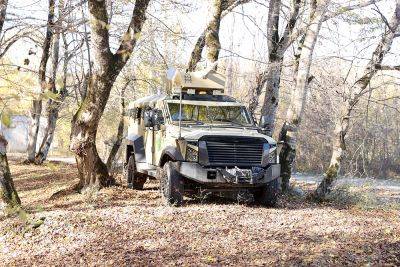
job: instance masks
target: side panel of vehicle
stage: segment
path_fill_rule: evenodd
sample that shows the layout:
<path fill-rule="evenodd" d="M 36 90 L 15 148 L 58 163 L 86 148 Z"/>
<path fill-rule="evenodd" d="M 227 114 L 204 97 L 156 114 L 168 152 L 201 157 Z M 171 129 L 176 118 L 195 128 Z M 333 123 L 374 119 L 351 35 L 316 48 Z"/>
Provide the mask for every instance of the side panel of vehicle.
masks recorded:
<path fill-rule="evenodd" d="M 182 155 L 178 148 L 175 146 L 167 146 L 161 151 L 161 155 L 157 164 L 157 165 L 161 167 L 162 166 L 169 160 L 176 161 L 182 161 L 184 160 Z"/>
<path fill-rule="evenodd" d="M 132 153 L 135 153 L 135 161 L 138 163 L 146 163 L 146 157 L 145 152 L 144 141 L 143 136 L 132 134 L 131 134 L 126 137 L 127 141 L 128 140 L 127 144 L 126 155 L 126 162 L 128 161 L 129 157 Z"/>

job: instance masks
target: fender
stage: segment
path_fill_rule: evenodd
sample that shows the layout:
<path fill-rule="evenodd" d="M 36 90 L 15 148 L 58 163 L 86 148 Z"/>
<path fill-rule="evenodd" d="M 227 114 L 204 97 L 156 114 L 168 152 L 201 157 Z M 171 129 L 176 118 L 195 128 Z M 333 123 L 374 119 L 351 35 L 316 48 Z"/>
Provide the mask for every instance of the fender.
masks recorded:
<path fill-rule="evenodd" d="M 146 163 L 146 158 L 144 145 L 144 141 L 143 136 L 138 135 L 134 134 L 130 134 L 124 138 L 128 141 L 127 144 L 128 146 L 132 146 L 135 157 L 135 161 L 138 163 Z"/>
<path fill-rule="evenodd" d="M 184 159 L 181 153 L 177 147 L 172 146 L 168 146 L 163 149 L 158 165 L 158 166 L 162 166 L 164 162 L 162 161 L 166 158 L 164 157 L 167 156 L 173 160 L 176 161 L 184 161 Z"/>

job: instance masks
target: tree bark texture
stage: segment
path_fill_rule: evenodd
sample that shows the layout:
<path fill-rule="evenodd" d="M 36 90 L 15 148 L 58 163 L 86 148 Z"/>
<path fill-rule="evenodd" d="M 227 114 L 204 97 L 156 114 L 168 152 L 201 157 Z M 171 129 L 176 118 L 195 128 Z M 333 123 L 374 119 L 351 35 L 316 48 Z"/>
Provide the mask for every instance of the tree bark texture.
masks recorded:
<path fill-rule="evenodd" d="M 279 139 L 285 143 L 280 154 L 282 184 L 282 188 L 285 192 L 289 187 L 289 181 L 291 176 L 292 166 L 295 159 L 297 140 L 297 135 L 303 114 L 308 89 L 310 68 L 311 66 L 314 49 L 325 14 L 327 10 L 327 5 L 320 4 L 315 0 L 311 3 L 312 7 L 309 26 L 306 32 L 303 45 L 302 44 L 300 57 L 298 63 L 298 71 L 296 77 L 296 84 L 291 96 L 290 103 L 287 112 L 285 121 L 281 129 Z"/>
<path fill-rule="evenodd" d="M 206 44 L 206 34 L 210 33 L 210 29 L 215 28 L 215 26 L 218 26 L 218 30 L 217 35 L 211 35 L 209 40 L 215 43 L 219 47 L 217 48 L 218 52 L 213 54 L 212 58 L 214 62 L 218 60 L 219 51 L 220 49 L 219 36 L 219 27 L 221 19 L 232 11 L 236 7 L 249 2 L 252 0 L 241 0 L 231 1 L 223 0 L 225 1 L 216 0 L 214 3 L 214 10 L 213 15 L 206 28 L 200 35 L 197 40 L 193 50 L 192 51 L 190 59 L 188 65 L 187 71 L 195 71 L 198 64 L 202 58 L 202 53 Z M 222 8 L 221 13 L 218 17 L 218 8 Z M 217 40 L 214 39 L 217 38 Z"/>
<path fill-rule="evenodd" d="M 38 72 L 39 76 L 39 83 L 41 92 L 42 93 L 45 92 L 49 85 L 46 81 L 46 72 L 47 64 L 50 54 L 50 49 L 54 28 L 54 22 L 55 0 L 49 0 L 49 8 L 47 24 L 47 28 L 45 38 L 42 47 L 43 50 Z M 35 160 L 37 141 L 40 125 L 40 119 L 42 111 L 42 97 L 40 93 L 37 99 L 32 100 L 32 107 L 30 113 L 31 119 L 31 123 L 28 137 L 27 162 L 33 163 Z"/>
<path fill-rule="evenodd" d="M 7 9 L 8 4 L 8 0 L 0 0 L 0 32 L 1 34 L 2 30 L 5 20 Z"/>
<path fill-rule="evenodd" d="M 118 126 L 117 132 L 116 139 L 112 147 L 108 157 L 107 162 L 106 164 L 108 169 L 110 169 L 121 146 L 121 144 L 123 140 L 124 135 L 125 119 L 126 106 L 125 99 L 125 93 L 126 89 L 129 84 L 129 80 L 121 90 L 121 95 L 120 93 L 121 101 L 121 115 Z"/>
<path fill-rule="evenodd" d="M 272 0 L 270 3 L 270 7 L 268 15 L 268 24 L 267 29 L 268 43 L 268 64 L 267 69 L 262 72 L 256 81 L 254 88 L 251 89 L 252 95 L 250 102 L 249 109 L 253 116 L 256 114 L 260 114 L 260 120 L 263 116 L 265 122 L 266 134 L 272 136 L 275 126 L 275 122 L 279 101 L 280 78 L 281 76 L 284 55 L 289 45 L 290 37 L 297 22 L 302 1 L 300 0 L 292 0 L 292 8 L 289 19 L 281 36 L 279 36 L 279 28 L 281 4 L 281 0 Z"/>
<path fill-rule="evenodd" d="M 221 18 L 222 11 L 223 11 L 225 6 L 227 6 L 227 0 L 215 0 L 214 2 L 213 9 L 212 18 L 207 28 L 205 36 L 206 54 L 206 59 L 209 64 L 215 63 L 218 59 L 221 46 L 219 38 L 219 34 Z"/>
<path fill-rule="evenodd" d="M 10 171 L 6 152 L 7 142 L 3 135 L 0 132 L 0 198 L 10 207 L 14 207 L 20 205 L 21 203 L 13 182 Z"/>
<path fill-rule="evenodd" d="M 107 166 L 103 163 L 98 154 L 96 147 L 96 138 L 98 125 L 109 97 L 111 89 L 118 75 L 128 60 L 139 36 L 146 18 L 145 15 L 149 0 L 136 0 L 131 22 L 127 31 L 116 53 L 111 53 L 109 44 L 108 19 L 106 1 L 88 0 L 89 8 L 92 43 L 92 50 L 94 54 L 94 62 L 92 72 L 92 76 L 90 77 L 86 96 L 72 120 L 72 125 L 70 149 L 75 153 L 80 179 L 78 186 L 79 190 L 89 187 L 94 187 L 99 188 L 114 184 L 115 180 L 109 176 Z"/>
<path fill-rule="evenodd" d="M 52 74 L 49 80 L 50 89 L 53 95 L 58 97 L 55 99 L 49 98 L 47 102 L 46 110 L 47 116 L 47 124 L 46 128 L 44 132 L 44 136 L 42 141 L 38 152 L 35 157 L 35 164 L 41 164 L 45 161 L 47 157 L 53 140 L 60 109 L 65 98 L 67 94 L 66 88 L 67 76 L 67 69 L 70 57 L 68 50 L 68 44 L 64 33 L 57 32 L 54 36 L 53 46 L 52 69 Z M 64 36 L 63 37 L 64 45 L 64 58 L 62 75 L 62 83 L 61 88 L 57 91 L 56 81 L 59 62 L 60 39 L 60 35 Z M 59 17 L 61 17 L 63 10 L 63 1 L 59 1 Z M 58 26 L 61 28 L 62 24 Z"/>
<path fill-rule="evenodd" d="M 336 122 L 334 135 L 332 143 L 332 154 L 329 166 L 324 175 L 324 177 L 315 192 L 315 196 L 319 199 L 323 199 L 330 191 L 333 183 L 337 177 L 339 172 L 343 155 L 346 149 L 345 138 L 348 132 L 351 118 L 354 109 L 362 96 L 370 92 L 372 89 L 368 87 L 372 78 L 380 68 L 380 66 L 385 56 L 390 50 L 394 39 L 396 38 L 400 23 L 400 0 L 396 0 L 396 7 L 393 15 L 386 30 L 372 55 L 371 59 L 365 69 L 362 77 L 356 81 L 351 94 L 344 98 L 344 102 L 340 111 L 340 115 Z"/>
<path fill-rule="evenodd" d="M 291 12 L 287 23 L 280 37 L 278 36 L 279 20 L 279 16 L 281 0 L 271 0 L 269 6 L 267 33 L 268 39 L 268 51 L 269 55 L 267 68 L 257 78 L 254 87 L 250 89 L 251 94 L 250 99 L 249 110 L 255 118 L 257 114 L 265 118 L 267 134 L 271 136 L 275 129 L 276 114 L 279 103 L 279 87 L 284 54 L 288 47 L 301 36 L 306 36 L 304 35 L 310 25 L 307 24 L 294 31 L 295 26 L 298 20 L 300 8 L 307 2 L 302 0 L 292 0 Z M 327 13 L 321 18 L 323 22 L 347 12 L 373 4 L 377 0 L 366 0 L 347 6 L 343 6 L 335 12 Z M 316 9 L 317 5 L 323 7 L 329 4 L 330 0 L 318 0 L 311 9 Z"/>

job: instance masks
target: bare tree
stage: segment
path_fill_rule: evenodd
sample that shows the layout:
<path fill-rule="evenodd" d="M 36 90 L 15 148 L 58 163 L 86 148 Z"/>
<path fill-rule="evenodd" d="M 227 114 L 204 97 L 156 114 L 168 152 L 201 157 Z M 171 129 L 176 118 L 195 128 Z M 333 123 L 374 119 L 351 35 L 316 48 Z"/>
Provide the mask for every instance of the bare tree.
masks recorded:
<path fill-rule="evenodd" d="M 280 36 L 279 24 L 281 20 L 280 16 L 282 4 L 282 0 L 271 0 L 269 6 L 267 30 L 268 62 L 266 69 L 262 71 L 257 78 L 254 86 L 250 90 L 252 95 L 250 100 L 249 109 L 252 114 L 259 113 L 264 125 L 262 125 L 266 130 L 266 134 L 272 136 L 275 128 L 276 113 L 279 103 L 279 92 L 282 67 L 284 56 L 288 48 L 298 39 L 304 39 L 307 31 L 310 25 L 310 20 L 304 25 L 298 25 L 302 14 L 301 9 L 305 4 L 306 0 L 291 0 L 291 10 L 286 23 Z M 358 3 L 342 7 L 334 12 L 327 11 L 320 19 L 324 22 L 350 11 L 367 6 L 379 1 L 380 0 L 363 0 Z M 330 0 L 316 1 L 316 6 L 329 6 Z M 310 7 L 309 14 L 315 12 L 312 7 L 314 0 L 310 1 Z M 259 107 L 262 111 L 256 111 Z"/>
<path fill-rule="evenodd" d="M 9 206 L 13 207 L 21 204 L 20 200 L 14 185 L 10 171 L 7 156 L 7 141 L 4 137 L 0 131 L 0 198 Z M 0 0 L 0 34 L 4 24 L 8 2 L 7 0 Z"/>
<path fill-rule="evenodd" d="M 298 20 L 300 8 L 305 1 L 299 0 L 292 0 L 292 5 L 290 15 L 283 32 L 280 37 L 279 32 L 281 5 L 282 5 L 281 0 L 271 0 L 269 6 L 267 32 L 268 60 L 268 68 L 260 74 L 255 85 L 251 90 L 253 95 L 250 100 L 249 109 L 252 114 L 254 114 L 260 102 L 262 103 L 261 110 L 261 117 L 263 117 L 263 125 L 261 126 L 266 128 L 266 134 L 272 136 L 274 129 L 276 114 L 279 102 L 279 90 L 282 67 L 285 52 L 293 40 L 292 34 Z"/>
<path fill-rule="evenodd" d="M 302 117 L 307 93 L 309 75 L 314 49 L 324 17 L 328 7 L 326 4 L 321 4 L 320 0 L 312 0 L 311 4 L 309 25 L 301 46 L 301 53 L 298 62 L 295 88 L 292 93 L 285 121 L 281 130 L 279 140 L 285 143 L 280 155 L 282 184 L 282 188 L 284 191 L 288 188 L 291 175 L 292 165 L 295 157 L 297 141 L 296 137 Z"/>
<path fill-rule="evenodd" d="M 367 6 L 377 2 L 374 0 L 363 1 L 356 4 L 342 8 L 335 12 L 329 12 L 329 6 L 332 0 L 311 0 L 309 11 L 309 19 L 305 26 L 296 31 L 292 31 L 292 34 L 286 37 L 288 44 L 301 36 L 295 64 L 295 87 L 292 92 L 289 105 L 284 123 L 280 131 L 279 140 L 285 142 L 280 154 L 282 185 L 284 192 L 289 186 L 289 182 L 291 175 L 292 167 L 296 154 L 297 136 L 304 111 L 305 103 L 309 84 L 313 77 L 310 77 L 310 68 L 312 63 L 314 48 L 323 22 L 349 11 Z M 269 108 L 264 109 L 264 112 L 272 109 L 271 113 L 273 116 L 268 115 L 265 120 L 269 123 L 274 124 L 276 109 L 275 105 L 269 105 Z M 268 107 L 268 101 L 264 104 Z M 274 129 L 273 126 L 268 128 Z M 263 112 L 261 116 L 265 116 Z"/>
<path fill-rule="evenodd" d="M 139 37 L 144 23 L 146 19 L 145 14 L 150 0 L 136 0 L 131 20 L 127 31 L 123 37 L 119 47 L 115 54 L 110 51 L 107 6 L 105 0 L 88 0 L 89 7 L 92 44 L 92 51 L 94 55 L 94 62 L 90 79 L 87 90 L 86 96 L 72 120 L 71 142 L 70 149 L 75 153 L 80 179 L 76 189 L 80 190 L 90 186 L 98 188 L 114 184 L 115 180 L 109 176 L 107 166 L 103 163 L 98 154 L 96 146 L 96 139 L 98 124 L 103 113 L 110 94 L 111 89 L 118 75 L 127 62 L 131 55 Z"/>
<path fill-rule="evenodd" d="M 219 32 L 220 23 L 222 18 L 228 14 L 235 8 L 243 4 L 250 2 L 252 0 L 237 0 L 233 1 L 221 0 L 216 0 L 213 4 L 213 15 L 206 28 L 198 38 L 192 51 L 187 70 L 190 71 L 195 71 L 196 68 L 202 57 L 202 53 L 206 43 L 209 51 L 207 58 L 212 62 L 217 62 L 220 49 Z"/>
<path fill-rule="evenodd" d="M 9 168 L 8 161 L 6 152 L 7 142 L 1 133 L 0 135 L 0 197 L 7 205 L 12 207 L 21 204 L 21 202 L 15 189 Z"/>
<path fill-rule="evenodd" d="M 367 94 L 371 89 L 368 87 L 371 80 L 378 70 L 382 68 L 381 64 L 385 55 L 390 51 L 394 38 L 398 37 L 398 33 L 400 22 L 400 0 L 397 0 L 394 14 L 387 26 L 387 28 L 383 34 L 381 39 L 372 55 L 370 60 L 364 71 L 364 73 L 361 78 L 357 80 L 352 89 L 350 95 L 343 95 L 343 102 L 340 109 L 340 115 L 336 122 L 334 132 L 334 138 L 332 142 L 332 154 L 329 166 L 325 173 L 322 181 L 315 192 L 315 196 L 318 198 L 323 198 L 329 192 L 333 182 L 337 176 L 341 165 L 341 161 L 346 148 L 345 138 L 348 132 L 353 111 L 363 95 Z"/>
<path fill-rule="evenodd" d="M 125 92 L 127 88 L 130 83 L 129 79 L 121 89 L 120 96 L 120 103 L 121 107 L 120 118 L 118 125 L 116 138 L 115 141 L 112 146 L 111 150 L 107 159 L 107 163 L 106 164 L 108 169 L 112 168 L 112 164 L 115 160 L 115 158 L 119 149 L 120 149 L 123 138 L 125 123 L 126 109 Z"/>
<path fill-rule="evenodd" d="M 2 30 L 5 20 L 8 4 L 8 0 L 0 0 L 0 32 L 1 34 Z"/>
<path fill-rule="evenodd" d="M 41 92 L 38 97 L 32 100 L 32 107 L 30 112 L 31 118 L 31 123 L 28 136 L 29 138 L 27 152 L 27 162 L 32 164 L 35 160 L 37 141 L 40 125 L 40 119 L 42 111 L 42 93 L 46 91 L 49 85 L 46 80 L 46 71 L 47 65 L 50 55 L 50 50 L 54 28 L 54 20 L 55 4 L 55 0 L 49 0 L 49 6 L 47 24 L 46 34 L 42 46 L 43 51 L 39 67 L 39 83 Z"/>
<path fill-rule="evenodd" d="M 68 47 L 68 43 L 66 39 L 65 32 L 59 33 L 59 32 L 55 34 L 53 45 L 52 72 L 51 78 L 49 80 L 49 84 L 50 86 L 49 91 L 51 94 L 47 102 L 46 109 L 47 124 L 44 132 L 44 136 L 38 152 L 35 157 L 35 164 L 42 164 L 46 159 L 50 149 L 54 136 L 57 122 L 59 115 L 60 110 L 63 103 L 68 93 L 67 90 L 67 68 L 72 55 L 69 54 Z M 62 82 L 60 88 L 57 88 L 56 81 L 58 67 L 59 61 L 59 49 L 60 35 L 62 36 L 64 49 L 62 73 Z"/>

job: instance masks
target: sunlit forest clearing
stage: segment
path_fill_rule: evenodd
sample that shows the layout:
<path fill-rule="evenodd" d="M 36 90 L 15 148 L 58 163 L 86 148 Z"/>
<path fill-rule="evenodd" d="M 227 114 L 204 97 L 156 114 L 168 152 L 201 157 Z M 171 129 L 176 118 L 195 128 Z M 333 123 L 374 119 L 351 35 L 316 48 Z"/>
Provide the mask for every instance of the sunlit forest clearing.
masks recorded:
<path fill-rule="evenodd" d="M 397 265 L 399 256 L 400 223 L 398 219 L 400 190 L 394 192 L 389 189 L 375 191 L 370 187 L 345 187 L 340 196 L 324 203 L 316 203 L 299 196 L 284 196 L 275 210 L 256 206 L 241 205 L 221 198 L 208 198 L 188 199 L 185 207 L 179 208 L 164 207 L 158 193 L 158 185 L 155 181 L 146 185 L 144 191 L 134 191 L 125 187 L 114 187 L 81 195 L 77 194 L 52 198 L 53 193 L 75 182 L 70 177 L 76 177 L 76 168 L 67 164 L 51 162 L 42 166 L 26 168 L 23 164 L 12 161 L 11 169 L 14 174 L 14 179 L 26 212 L 0 222 L 3 233 L 1 239 L 1 263 L 7 265 L 28 265 L 32 262 L 42 265 L 50 265 L 56 261 L 68 265 L 123 265 L 129 262 L 139 265 L 193 265 L 263 265 L 267 264 L 282 265 L 331 265 L 381 263 Z M 315 189 L 316 184 L 298 181 L 296 185 L 307 192 Z"/>
<path fill-rule="evenodd" d="M 88 265 L 93 266 L 233 265 L 238 266 L 332 266 L 351 265 L 400 266 L 400 42 L 400 0 L 121 0 L 0 0 L 0 266 Z"/>

